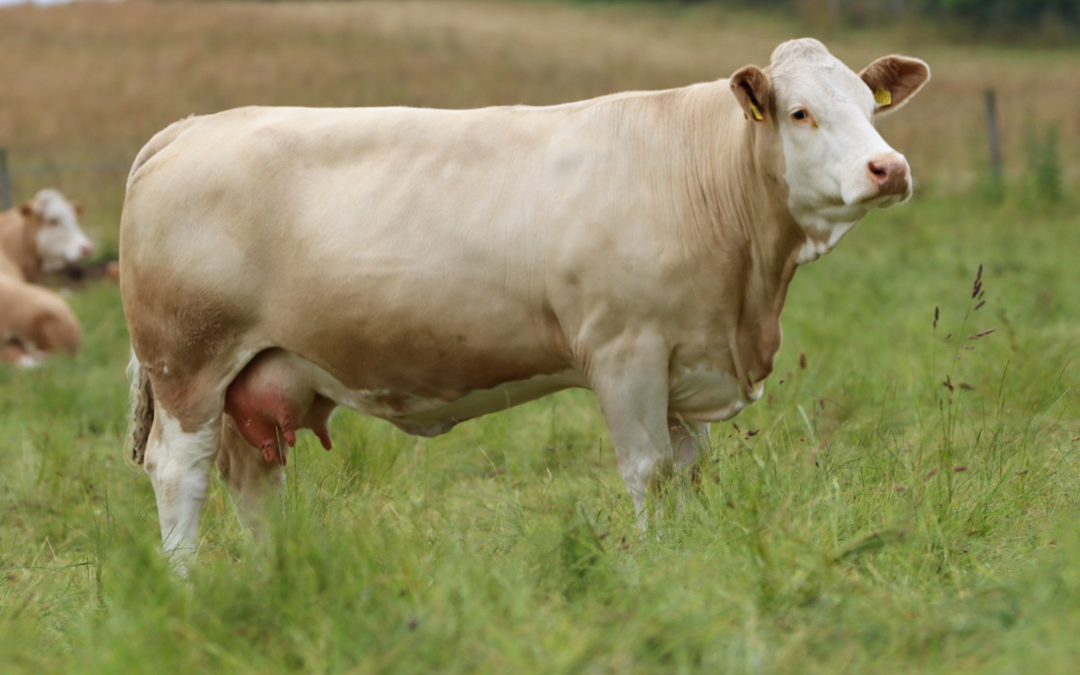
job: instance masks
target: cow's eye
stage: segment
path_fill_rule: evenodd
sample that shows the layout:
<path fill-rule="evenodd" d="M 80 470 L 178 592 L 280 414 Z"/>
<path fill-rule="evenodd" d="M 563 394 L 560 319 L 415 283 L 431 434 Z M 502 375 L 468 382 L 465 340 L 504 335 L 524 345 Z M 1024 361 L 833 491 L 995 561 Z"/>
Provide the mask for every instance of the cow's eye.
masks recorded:
<path fill-rule="evenodd" d="M 805 121 L 809 118 L 809 114 L 806 110 L 802 108 L 798 108 L 791 113 L 791 118 L 796 121 Z"/>

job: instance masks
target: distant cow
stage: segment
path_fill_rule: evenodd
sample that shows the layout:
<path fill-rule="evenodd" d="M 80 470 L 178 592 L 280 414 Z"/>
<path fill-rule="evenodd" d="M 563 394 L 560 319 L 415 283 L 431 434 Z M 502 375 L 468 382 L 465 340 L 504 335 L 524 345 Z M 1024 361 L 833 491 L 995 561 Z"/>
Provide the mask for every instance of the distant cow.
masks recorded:
<path fill-rule="evenodd" d="M 73 355 L 78 351 L 81 340 L 81 332 L 77 319 L 65 300 L 50 290 L 0 274 L 0 360 L 22 366 L 39 365 L 45 356 L 55 353 L 68 353 Z"/>
<path fill-rule="evenodd" d="M 55 293 L 35 285 L 45 273 L 58 271 L 83 259 L 92 252 L 92 245 L 78 224 L 77 215 L 82 209 L 77 203 L 69 203 L 57 190 L 47 189 L 38 192 L 32 201 L 0 213 L 0 360 L 26 366 L 39 364 L 43 358 L 54 352 L 76 353 L 82 337 L 77 320 L 64 299 Z"/>
<path fill-rule="evenodd" d="M 884 56 L 856 75 L 813 39 L 782 43 L 766 69 L 746 65 L 728 79 L 664 91 L 623 93 L 554 107 L 500 107 L 475 110 L 246 108 L 180 121 L 160 132 L 139 153 L 130 172 L 121 226 L 121 289 L 133 347 L 134 454 L 153 480 L 165 550 L 193 550 L 212 465 L 219 452 L 242 515 L 254 516 L 263 486 L 277 482 L 297 429 L 311 428 L 328 448 L 327 416 L 338 404 L 382 418 L 413 434 L 440 435 L 460 422 L 574 386 L 594 390 L 611 435 L 621 473 L 640 513 L 650 486 L 667 470 L 686 471 L 696 461 L 706 422 L 729 419 L 760 396 L 781 341 L 780 312 L 796 267 L 828 252 L 870 209 L 901 203 L 912 194 L 908 163 L 874 129 L 873 118 L 902 106 L 930 77 L 926 63 L 902 56 Z"/>
<path fill-rule="evenodd" d="M 81 212 L 81 205 L 70 203 L 55 189 L 46 189 L 38 192 L 32 201 L 0 213 L 0 274 L 31 282 L 38 282 L 44 273 L 55 272 L 90 255 L 93 249 L 91 242 L 79 226 L 76 215 Z"/>

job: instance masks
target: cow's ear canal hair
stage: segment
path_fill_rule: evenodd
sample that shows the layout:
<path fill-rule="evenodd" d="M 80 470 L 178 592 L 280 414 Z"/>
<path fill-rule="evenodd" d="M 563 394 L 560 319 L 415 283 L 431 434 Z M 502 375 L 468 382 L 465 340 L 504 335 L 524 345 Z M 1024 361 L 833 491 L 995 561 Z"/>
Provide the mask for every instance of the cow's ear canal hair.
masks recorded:
<path fill-rule="evenodd" d="M 759 67 L 748 65 L 735 72 L 730 79 L 730 85 L 733 93 L 743 109 L 747 119 L 758 122 L 764 121 L 772 114 L 771 97 L 771 84 L 767 75 Z"/>
<path fill-rule="evenodd" d="M 860 76 L 874 94 L 876 105 L 875 114 L 884 114 L 889 113 L 901 107 L 915 95 L 930 78 L 929 66 L 921 60 L 902 56 L 892 55 L 878 59 L 862 70 Z"/>

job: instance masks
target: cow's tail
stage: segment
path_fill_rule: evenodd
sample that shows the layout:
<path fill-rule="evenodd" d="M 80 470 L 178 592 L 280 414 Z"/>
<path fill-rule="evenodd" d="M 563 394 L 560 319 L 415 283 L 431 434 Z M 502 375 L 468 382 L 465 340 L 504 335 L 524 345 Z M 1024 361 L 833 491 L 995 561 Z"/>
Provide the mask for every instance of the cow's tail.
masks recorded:
<path fill-rule="evenodd" d="M 146 447 L 154 417 L 154 403 L 153 392 L 149 376 L 133 353 L 128 368 L 128 374 L 130 381 L 130 397 L 131 415 L 130 438 L 132 460 L 139 465 L 143 465 Z"/>

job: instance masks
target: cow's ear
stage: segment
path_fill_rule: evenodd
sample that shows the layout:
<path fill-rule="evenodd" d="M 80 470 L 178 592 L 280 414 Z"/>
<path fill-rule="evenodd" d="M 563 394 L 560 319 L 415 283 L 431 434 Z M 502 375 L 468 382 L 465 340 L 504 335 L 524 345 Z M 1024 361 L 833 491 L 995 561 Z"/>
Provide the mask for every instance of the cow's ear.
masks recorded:
<path fill-rule="evenodd" d="M 77 201 L 72 201 L 68 203 L 70 203 L 72 207 L 76 214 L 81 216 L 84 212 L 84 208 L 81 202 Z"/>
<path fill-rule="evenodd" d="M 27 202 L 20 205 L 19 208 L 20 213 L 25 217 L 30 217 L 34 215 L 34 207 L 32 202 Z"/>
<path fill-rule="evenodd" d="M 892 112 L 902 106 L 916 94 L 930 78 L 930 70 L 927 64 L 921 60 L 902 56 L 893 55 L 880 58 L 861 71 L 860 76 L 874 94 L 876 103 L 875 114 L 884 114 Z"/>
<path fill-rule="evenodd" d="M 748 119 L 759 122 L 765 121 L 772 116 L 773 100 L 771 82 L 767 74 L 756 66 L 748 65 L 735 72 L 730 79 L 730 87 Z"/>

